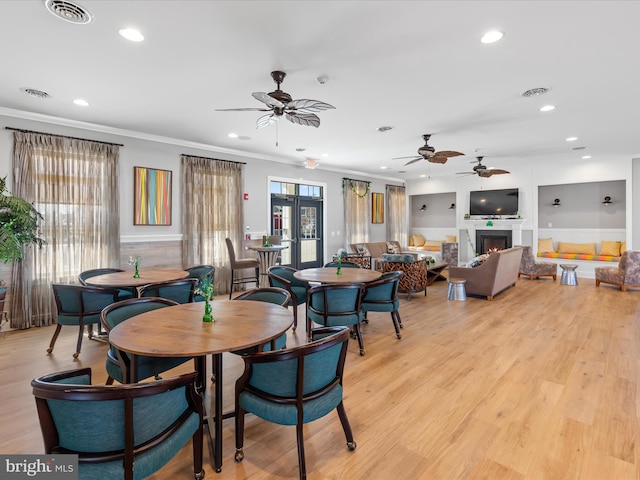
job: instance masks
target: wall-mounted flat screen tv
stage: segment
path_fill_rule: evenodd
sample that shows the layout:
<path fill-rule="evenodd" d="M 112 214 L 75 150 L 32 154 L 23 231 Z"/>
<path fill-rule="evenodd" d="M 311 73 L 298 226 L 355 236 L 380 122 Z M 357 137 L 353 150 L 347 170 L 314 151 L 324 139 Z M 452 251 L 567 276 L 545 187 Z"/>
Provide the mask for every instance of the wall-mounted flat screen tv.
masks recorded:
<path fill-rule="evenodd" d="M 470 215 L 493 216 L 504 216 L 517 215 L 519 207 L 518 204 L 518 188 L 513 189 L 470 191 Z"/>

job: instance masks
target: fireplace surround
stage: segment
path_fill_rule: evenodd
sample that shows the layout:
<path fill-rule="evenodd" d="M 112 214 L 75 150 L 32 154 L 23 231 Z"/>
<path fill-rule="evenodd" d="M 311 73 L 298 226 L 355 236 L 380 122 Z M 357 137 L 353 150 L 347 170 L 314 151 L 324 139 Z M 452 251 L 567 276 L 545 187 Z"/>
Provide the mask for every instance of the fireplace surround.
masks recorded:
<path fill-rule="evenodd" d="M 476 247 L 479 253 L 482 254 L 487 253 L 490 249 L 495 250 L 501 250 L 512 247 L 512 230 L 495 230 L 476 230 Z"/>

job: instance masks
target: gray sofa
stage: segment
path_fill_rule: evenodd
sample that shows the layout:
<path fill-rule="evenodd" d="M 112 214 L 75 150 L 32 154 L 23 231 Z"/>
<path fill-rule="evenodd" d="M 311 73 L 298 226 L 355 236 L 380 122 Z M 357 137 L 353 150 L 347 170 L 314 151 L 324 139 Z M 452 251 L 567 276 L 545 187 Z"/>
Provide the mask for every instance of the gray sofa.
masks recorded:
<path fill-rule="evenodd" d="M 449 267 L 449 278 L 461 278 L 466 279 L 465 289 L 467 294 L 472 295 L 486 296 L 488 300 L 492 300 L 495 295 L 514 285 L 517 281 L 522 254 L 522 247 L 512 247 L 512 248 L 501 250 L 490 254 L 484 263 L 474 268 L 460 267 Z"/>

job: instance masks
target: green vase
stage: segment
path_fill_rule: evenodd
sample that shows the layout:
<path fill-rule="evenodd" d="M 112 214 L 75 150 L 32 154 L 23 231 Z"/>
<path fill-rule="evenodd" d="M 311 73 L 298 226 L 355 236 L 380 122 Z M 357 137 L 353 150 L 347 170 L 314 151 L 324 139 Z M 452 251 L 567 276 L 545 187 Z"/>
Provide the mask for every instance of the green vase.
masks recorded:
<path fill-rule="evenodd" d="M 205 306 L 203 318 L 202 317 L 203 322 L 210 323 L 208 322 L 213 322 L 212 310 L 212 306 L 208 300 L 205 300 Z"/>
<path fill-rule="evenodd" d="M 140 277 L 139 272 L 139 268 L 137 262 L 135 265 L 135 270 L 133 276 L 133 278 L 138 278 Z"/>

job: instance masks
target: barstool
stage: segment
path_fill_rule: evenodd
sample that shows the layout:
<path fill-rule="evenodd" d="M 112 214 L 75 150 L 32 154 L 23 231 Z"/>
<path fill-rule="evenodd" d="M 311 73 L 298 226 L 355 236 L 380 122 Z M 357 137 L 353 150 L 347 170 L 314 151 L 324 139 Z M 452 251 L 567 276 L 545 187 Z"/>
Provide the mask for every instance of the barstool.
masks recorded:
<path fill-rule="evenodd" d="M 463 278 L 450 278 L 448 285 L 448 294 L 447 296 L 448 300 L 466 301 L 466 290 L 465 285 L 467 280 Z"/>
<path fill-rule="evenodd" d="M 561 280 L 560 284 L 562 285 L 577 286 L 578 284 L 576 269 L 579 266 L 575 264 L 559 264 L 562 269 Z"/>

